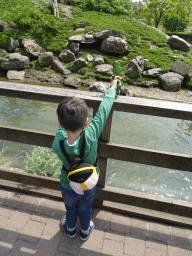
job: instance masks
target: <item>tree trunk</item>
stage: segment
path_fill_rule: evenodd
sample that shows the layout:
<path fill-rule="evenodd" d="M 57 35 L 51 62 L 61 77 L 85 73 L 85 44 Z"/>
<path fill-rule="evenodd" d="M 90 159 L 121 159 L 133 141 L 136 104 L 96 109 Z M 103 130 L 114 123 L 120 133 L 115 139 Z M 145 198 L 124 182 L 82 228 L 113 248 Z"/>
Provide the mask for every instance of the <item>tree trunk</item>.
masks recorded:
<path fill-rule="evenodd" d="M 59 13 L 57 0 L 54 0 L 53 5 L 53 10 L 55 18 L 58 19 L 59 17 Z"/>

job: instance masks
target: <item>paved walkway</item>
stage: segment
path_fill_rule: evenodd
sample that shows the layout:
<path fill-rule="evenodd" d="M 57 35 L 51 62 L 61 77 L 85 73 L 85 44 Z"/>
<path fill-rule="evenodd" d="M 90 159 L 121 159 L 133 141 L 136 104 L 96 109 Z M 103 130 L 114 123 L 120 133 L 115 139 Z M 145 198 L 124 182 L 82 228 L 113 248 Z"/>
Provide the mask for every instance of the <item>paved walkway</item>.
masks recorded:
<path fill-rule="evenodd" d="M 65 212 L 64 203 L 42 198 L 36 197 L 8 191 L 0 190 L 0 256 L 27 256 L 31 255 L 42 256 L 107 256 L 111 255 L 122 256 L 192 256 L 192 229 L 171 226 L 156 222 L 144 220 L 96 209 L 94 209 L 94 215 L 96 223 L 96 227 L 93 231 L 89 239 L 85 242 L 80 241 L 79 235 L 72 239 L 60 230 L 60 218 Z"/>

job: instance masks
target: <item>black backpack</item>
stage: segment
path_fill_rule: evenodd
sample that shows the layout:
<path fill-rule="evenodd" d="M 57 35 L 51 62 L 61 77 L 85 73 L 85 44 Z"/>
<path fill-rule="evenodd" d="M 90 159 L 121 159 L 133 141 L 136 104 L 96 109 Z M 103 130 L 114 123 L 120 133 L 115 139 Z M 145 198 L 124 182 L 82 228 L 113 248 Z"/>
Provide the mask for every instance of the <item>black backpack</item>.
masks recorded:
<path fill-rule="evenodd" d="M 63 168 L 65 171 L 69 180 L 77 183 L 84 183 L 93 173 L 97 173 L 96 169 L 97 167 L 97 161 L 95 165 L 94 165 L 87 163 L 84 162 L 85 146 L 85 139 L 84 130 L 80 135 L 81 137 L 80 141 L 81 139 L 80 155 L 77 157 L 71 160 L 71 159 L 68 154 L 67 154 L 64 146 L 64 142 L 66 138 L 64 140 L 60 140 L 59 145 L 60 143 L 60 147 L 65 157 L 70 165 L 70 168 L 67 170 L 63 164 Z"/>

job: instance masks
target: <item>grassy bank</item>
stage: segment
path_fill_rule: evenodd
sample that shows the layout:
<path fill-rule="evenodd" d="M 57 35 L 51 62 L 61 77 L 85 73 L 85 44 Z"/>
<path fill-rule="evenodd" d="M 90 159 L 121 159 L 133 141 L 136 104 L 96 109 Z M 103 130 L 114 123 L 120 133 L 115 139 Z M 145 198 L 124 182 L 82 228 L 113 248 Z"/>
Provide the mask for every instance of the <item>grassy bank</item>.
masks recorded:
<path fill-rule="evenodd" d="M 149 59 L 149 63 L 155 67 L 159 67 L 165 71 L 168 71 L 170 67 L 175 60 L 180 60 L 192 66 L 192 62 L 191 53 L 180 52 L 176 50 L 172 51 L 166 43 L 167 40 L 165 36 L 156 30 L 141 23 L 137 19 L 130 18 L 126 15 L 115 15 L 92 11 L 86 11 L 77 6 L 71 7 L 73 12 L 74 18 L 64 22 L 63 20 L 64 14 L 60 11 L 60 18 L 56 20 L 51 11 L 47 8 L 45 3 L 41 0 L 38 1 L 38 4 L 30 0 L 5 0 L 0 3 L 0 14 L 1 20 L 8 22 L 10 24 L 14 22 L 19 27 L 16 29 L 9 28 L 0 34 L 0 41 L 4 43 L 8 41 L 10 36 L 14 38 L 21 39 L 25 37 L 34 39 L 42 46 L 44 51 L 52 51 L 59 54 L 65 46 L 66 48 L 68 41 L 68 37 L 77 34 L 81 34 L 83 31 L 74 31 L 73 28 L 76 23 L 83 22 L 87 25 L 85 30 L 83 33 L 95 33 L 107 29 L 119 31 L 126 36 L 129 50 L 128 55 L 119 57 L 123 71 L 125 72 L 127 66 L 131 59 L 137 56 L 141 56 L 145 58 Z M 110 56 L 105 55 L 104 58 L 106 63 L 112 63 L 115 58 Z M 92 69 L 91 64 L 88 69 Z"/>

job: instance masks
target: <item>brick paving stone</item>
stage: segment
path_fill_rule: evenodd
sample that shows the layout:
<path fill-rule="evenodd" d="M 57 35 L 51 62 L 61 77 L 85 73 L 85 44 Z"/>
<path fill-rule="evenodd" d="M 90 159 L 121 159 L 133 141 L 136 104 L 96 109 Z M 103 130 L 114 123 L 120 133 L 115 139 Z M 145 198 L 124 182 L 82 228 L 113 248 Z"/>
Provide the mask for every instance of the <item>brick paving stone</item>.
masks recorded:
<path fill-rule="evenodd" d="M 3 256 L 8 256 L 13 246 L 13 244 L 7 242 L 1 241 L 0 242 L 0 255 Z"/>
<path fill-rule="evenodd" d="M 14 194 L 10 194 L 10 197 L 5 199 L 5 200 L 2 205 L 7 207 L 7 206 L 11 208 L 19 208 L 26 196 L 27 195 L 24 195 L 20 193 L 12 193 Z"/>
<path fill-rule="evenodd" d="M 168 245 L 168 256 L 192 256 L 192 251 L 190 250 L 186 250 L 181 248 Z"/>
<path fill-rule="evenodd" d="M 130 220 L 130 233 L 136 237 L 142 239 L 146 239 L 147 236 L 148 238 L 149 230 L 149 221 L 136 218 L 131 217 Z"/>
<path fill-rule="evenodd" d="M 8 255 L 13 246 L 14 242 L 15 243 L 19 236 L 19 233 L 10 231 L 5 229 L 0 229 L 0 254 L 1 256 Z"/>
<path fill-rule="evenodd" d="M 171 242 L 168 244 L 172 245 L 185 249 L 191 248 L 192 250 L 191 244 L 191 240 L 190 242 L 189 238 L 191 234 L 191 232 L 190 230 L 186 228 L 182 228 L 174 226 L 170 226 L 171 238 Z"/>
<path fill-rule="evenodd" d="M 59 251 L 57 252 L 56 253 L 54 256 L 74 256 L 72 254 L 60 252 Z M 87 256 L 89 255 L 84 254 L 84 256 L 86 255 Z M 93 256 L 94 256 L 94 255 L 93 254 Z"/>
<path fill-rule="evenodd" d="M 151 248 L 146 248 L 146 256 L 167 256 L 168 255 L 167 252 L 163 251 L 156 250 Z"/>
<path fill-rule="evenodd" d="M 18 240 L 14 245 L 12 249 L 10 254 L 8 255 L 13 256 L 23 256 L 34 255 L 34 254 L 36 251 L 36 245 L 32 243 L 26 241 Z"/>
<path fill-rule="evenodd" d="M 43 224 L 47 224 L 47 222 L 48 222 L 50 218 L 45 216 L 34 215 L 30 215 L 30 220 L 45 223 Z"/>
<path fill-rule="evenodd" d="M 108 256 L 108 254 L 103 254 L 103 253 L 90 250 L 84 249 L 85 248 L 80 248 L 80 250 L 78 256 Z M 64 255 L 60 255 L 58 256 L 62 256 Z M 66 256 L 70 256 L 72 255 L 68 255 Z"/>
<path fill-rule="evenodd" d="M 58 233 L 51 236 L 52 235 L 49 235 L 49 239 L 47 236 L 42 235 L 37 245 L 36 252 L 34 255 L 35 256 L 54 256 L 56 254 L 59 243 L 61 240 L 61 232 L 58 232 Z"/>
<path fill-rule="evenodd" d="M 124 251 L 126 255 L 133 256 L 145 256 L 146 247 L 145 246 L 145 241 L 141 239 L 135 238 L 130 236 L 126 236 L 125 239 Z"/>
<path fill-rule="evenodd" d="M 89 239 L 82 244 L 81 248 L 82 248 L 92 251 L 101 252 L 103 243 L 104 236 L 104 232 L 103 231 L 94 229 L 90 235 Z"/>
<path fill-rule="evenodd" d="M 107 232 L 105 232 L 104 235 L 104 239 L 107 239 L 118 242 L 123 243 L 125 242 L 125 236 L 123 234 L 115 233 L 111 231 Z"/>
<path fill-rule="evenodd" d="M 114 231 L 123 233 L 128 234 L 130 233 L 130 217 L 126 216 L 124 216 L 121 214 L 112 214 L 111 223 L 111 227 L 110 229 Z"/>
<path fill-rule="evenodd" d="M 124 244 L 119 242 L 114 241 L 106 239 L 104 239 L 102 253 L 109 255 L 116 256 L 123 256 L 124 250 Z"/>
<path fill-rule="evenodd" d="M 26 224 L 29 219 L 30 215 L 26 213 L 15 211 L 14 210 L 14 215 L 10 216 L 9 220 L 7 222 L 5 227 L 6 229 L 11 231 L 22 232 L 22 231 L 24 228 Z"/>
<path fill-rule="evenodd" d="M 65 232 L 62 232 L 61 235 L 61 241 L 59 243 L 58 248 L 58 252 L 64 253 L 68 253 L 75 256 L 78 256 L 80 249 L 83 243 L 84 242 L 80 241 L 78 234 L 77 236 L 73 238 L 69 238 Z"/>
<path fill-rule="evenodd" d="M 9 209 L 5 207 L 1 206 L 0 207 L 0 216 L 4 216 L 9 217 L 14 214 L 15 211 L 13 209 Z"/>
<path fill-rule="evenodd" d="M 153 249 L 162 251 L 167 252 L 167 247 L 166 243 L 162 243 L 161 241 L 161 243 L 156 241 L 146 241 L 146 247 L 148 248 L 152 248 Z"/>
<path fill-rule="evenodd" d="M 52 219 L 48 219 L 48 220 L 44 229 L 43 232 L 42 236 L 47 239 L 50 239 L 59 233 L 60 233 L 60 221 Z"/>
<path fill-rule="evenodd" d="M 20 236 L 21 239 L 25 241 L 36 243 L 37 243 L 42 234 L 45 227 L 45 223 L 40 222 L 31 220 L 29 220 L 24 228 L 24 229 L 21 235 Z"/>
<path fill-rule="evenodd" d="M 108 212 L 98 209 L 94 209 L 93 214 L 93 218 L 95 219 L 95 223 L 96 229 L 103 230 L 108 230 L 110 229 L 112 213 Z"/>
<path fill-rule="evenodd" d="M 39 204 L 39 198 L 32 196 L 29 196 L 25 197 L 25 198 L 21 204 L 19 208 L 23 210 L 25 210 L 31 212 L 35 212 Z"/>
<path fill-rule="evenodd" d="M 61 217 L 63 213 L 64 215 L 65 209 L 64 204 L 63 202 L 59 202 L 48 199 L 41 199 L 40 203 L 36 210 L 37 213 L 44 215 L 50 216 L 52 217 L 56 215 L 57 213 L 57 217 L 59 214 Z"/>
<path fill-rule="evenodd" d="M 4 216 L 0 216 L 0 227 L 3 228 L 6 226 L 9 219 L 8 217 Z"/>
<path fill-rule="evenodd" d="M 149 232 L 147 233 L 147 237 L 153 240 L 161 241 L 163 242 L 167 242 L 171 240 L 171 236 L 169 226 L 162 223 L 154 222 L 149 222 Z"/>

